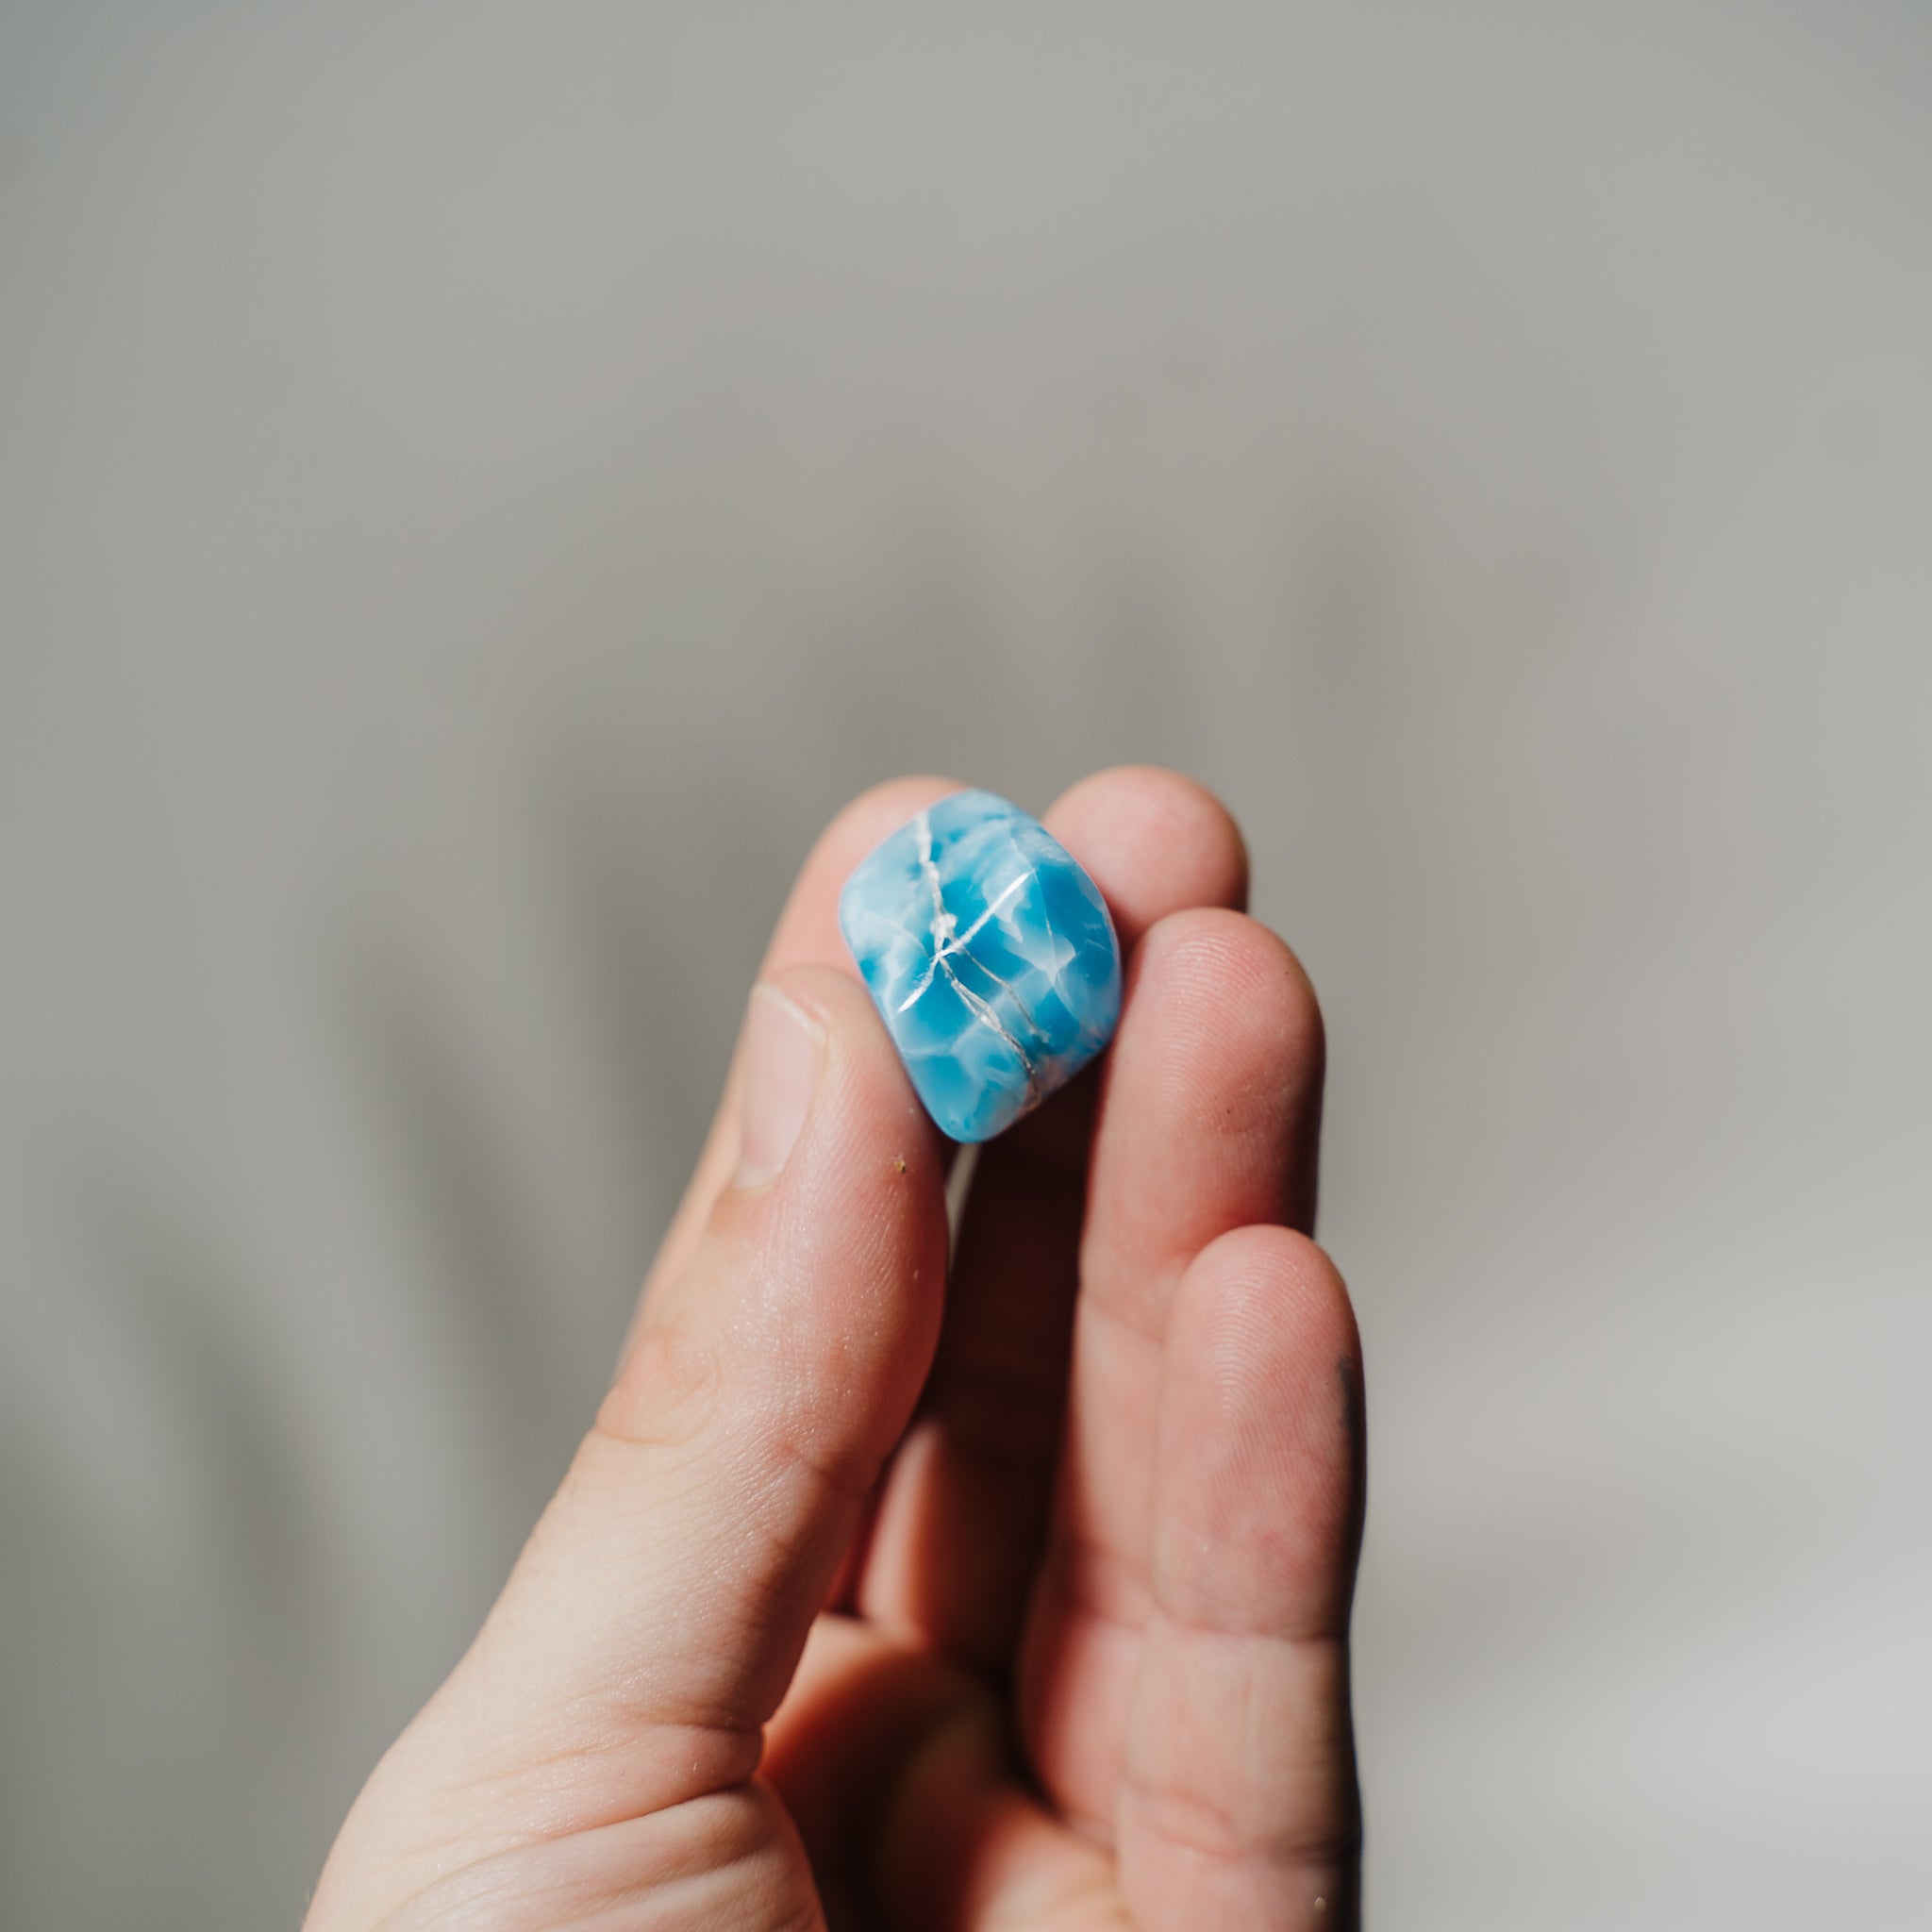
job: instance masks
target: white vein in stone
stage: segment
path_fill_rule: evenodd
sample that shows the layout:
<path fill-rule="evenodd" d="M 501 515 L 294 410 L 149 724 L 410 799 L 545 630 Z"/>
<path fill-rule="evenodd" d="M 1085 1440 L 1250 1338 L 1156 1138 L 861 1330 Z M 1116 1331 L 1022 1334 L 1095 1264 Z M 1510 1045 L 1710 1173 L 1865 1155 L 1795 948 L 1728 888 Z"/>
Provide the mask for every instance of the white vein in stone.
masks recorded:
<path fill-rule="evenodd" d="M 933 930 L 937 941 L 942 925 L 949 931 L 955 921 L 944 905 L 942 885 L 934 858 L 933 839 L 929 810 L 921 810 L 915 821 L 918 839 L 918 861 L 928 882 L 934 904 Z"/>
<path fill-rule="evenodd" d="M 942 959 L 939 962 L 962 1000 L 978 1020 L 999 1036 L 1019 1059 L 1026 1076 L 1029 1091 L 1036 1082 L 1036 1071 L 1030 1058 L 1016 1037 L 999 1019 L 993 1007 L 961 981 L 948 960 Z"/>
<path fill-rule="evenodd" d="M 976 969 L 1004 989 L 1031 1030 L 1040 1030 L 1014 988 L 966 951 L 970 941 L 1034 874 L 1031 867 L 1016 875 L 984 909 L 962 935 L 957 931 L 957 916 L 945 906 L 942 884 L 936 862 L 929 811 L 924 809 L 916 816 L 917 861 L 932 894 L 934 909 L 931 926 L 933 952 L 921 976 L 895 1010 L 905 1012 L 928 991 L 941 969 L 975 1019 L 994 1032 L 1019 1058 L 1031 1089 L 1037 1077 L 1033 1062 L 1018 1039 L 1001 1021 L 991 1005 L 961 981 L 949 960 L 952 954 L 968 958 Z"/>
<path fill-rule="evenodd" d="M 1034 876 L 1030 870 L 1018 874 L 982 912 L 964 932 L 955 935 L 956 916 L 940 904 L 933 922 L 934 950 L 919 980 L 895 1010 L 903 1012 L 910 1008 L 928 989 L 941 963 L 951 954 L 966 954 L 969 943 L 1009 898 Z M 972 962 L 990 978 L 1006 987 L 1006 983 L 975 958 Z M 937 868 L 932 866 L 933 877 L 937 879 Z M 931 864 L 928 851 L 925 863 Z M 1022 1005 L 1014 994 L 1016 1005 Z"/>

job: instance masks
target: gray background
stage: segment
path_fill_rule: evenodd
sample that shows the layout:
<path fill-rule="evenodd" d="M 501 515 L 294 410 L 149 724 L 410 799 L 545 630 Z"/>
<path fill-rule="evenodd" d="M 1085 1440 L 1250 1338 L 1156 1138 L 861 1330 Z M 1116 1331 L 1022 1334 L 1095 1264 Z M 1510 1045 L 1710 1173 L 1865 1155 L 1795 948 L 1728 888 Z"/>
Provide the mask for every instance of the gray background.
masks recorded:
<path fill-rule="evenodd" d="M 1914 4 L 1058 8 L 0 5 L 0 1924 L 11 1928 L 291 1926 L 339 1817 L 376 1754 L 459 1652 L 567 1457 L 701 1134 L 777 895 L 824 817 L 875 776 L 934 767 L 1034 805 L 1097 763 L 1167 760 L 1220 787 L 1249 829 L 1260 911 L 1299 947 L 1326 1000 L 1335 1065 L 1324 1233 L 1354 1284 L 1370 1353 L 1374 1491 L 1357 1633 L 1373 1918 L 1386 1927 L 1922 1927 L 1932 1919 L 1928 892 L 1932 668 L 1932 11 Z"/>

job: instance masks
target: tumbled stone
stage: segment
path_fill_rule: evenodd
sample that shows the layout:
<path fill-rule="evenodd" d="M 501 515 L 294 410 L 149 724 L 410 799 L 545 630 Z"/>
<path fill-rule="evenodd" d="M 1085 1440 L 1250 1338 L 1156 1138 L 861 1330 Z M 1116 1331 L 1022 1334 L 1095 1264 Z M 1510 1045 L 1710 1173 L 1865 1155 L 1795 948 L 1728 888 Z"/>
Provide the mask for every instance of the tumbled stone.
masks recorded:
<path fill-rule="evenodd" d="M 1101 893 L 1071 855 L 1032 817 L 991 792 L 974 790 L 944 797 L 883 841 L 856 868 L 842 890 L 838 909 L 841 933 L 925 1108 L 945 1135 L 961 1141 L 984 1141 L 1002 1131 L 1064 1084 L 1108 1043 L 1120 1014 L 1122 975 L 1119 942 Z"/>

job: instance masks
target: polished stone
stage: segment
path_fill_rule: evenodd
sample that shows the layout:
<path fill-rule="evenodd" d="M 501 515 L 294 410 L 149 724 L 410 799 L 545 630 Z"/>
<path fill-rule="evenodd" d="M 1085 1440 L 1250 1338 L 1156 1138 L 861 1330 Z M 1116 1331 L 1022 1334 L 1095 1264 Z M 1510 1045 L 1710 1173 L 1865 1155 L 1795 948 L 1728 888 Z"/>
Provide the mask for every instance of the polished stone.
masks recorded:
<path fill-rule="evenodd" d="M 857 867 L 841 893 L 841 930 L 925 1107 L 944 1133 L 962 1142 L 991 1139 L 1060 1088 L 1108 1043 L 1121 1003 L 1121 951 L 1106 905 L 1091 878 L 1037 820 L 989 791 L 969 790 L 943 798 L 882 842 Z"/>

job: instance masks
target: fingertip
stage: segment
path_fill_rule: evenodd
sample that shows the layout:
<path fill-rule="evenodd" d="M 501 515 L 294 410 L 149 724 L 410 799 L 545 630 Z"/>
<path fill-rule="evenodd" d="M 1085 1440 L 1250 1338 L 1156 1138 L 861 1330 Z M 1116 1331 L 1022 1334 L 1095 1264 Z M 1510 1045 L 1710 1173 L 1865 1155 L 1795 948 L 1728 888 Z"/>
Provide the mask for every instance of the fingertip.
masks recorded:
<path fill-rule="evenodd" d="M 1245 907 L 1250 863 L 1245 841 L 1231 812 L 1211 790 L 1181 773 L 1153 765 L 1126 765 L 1097 772 L 1073 785 L 1049 808 L 1043 822 L 1091 874 L 1108 900 L 1126 946 L 1163 915 L 1190 906 Z"/>
<path fill-rule="evenodd" d="M 1341 1363 L 1360 1374 L 1361 1346 L 1351 1296 L 1337 1266 L 1322 1245 L 1295 1229 L 1275 1225 L 1249 1225 L 1228 1230 L 1205 1245 L 1185 1273 L 1177 1296 L 1174 1321 L 1198 1332 L 1208 1357 L 1222 1367 L 1233 1388 L 1264 1374 L 1325 1373 Z"/>
<path fill-rule="evenodd" d="M 1221 1042 L 1214 1058 L 1294 1069 L 1298 1083 L 1318 1082 L 1326 1065 L 1325 1027 L 1313 984 L 1293 949 L 1269 926 L 1240 910 L 1200 906 L 1164 916 L 1147 934 L 1138 970 L 1141 979 L 1158 982 L 1163 1011 L 1179 1015 L 1188 1032 L 1184 1049 L 1191 1055 L 1204 1043 L 1192 1036 L 1210 1033 Z M 1164 1028 L 1178 1052 L 1184 1044 L 1178 1032 Z"/>
<path fill-rule="evenodd" d="M 1292 951 L 1256 919 L 1225 908 L 1191 908 L 1168 915 L 1150 930 L 1129 964 L 1120 1027 L 1100 1089 L 1092 1200 L 1086 1248 L 1089 1279 L 1137 1301 L 1158 1303 L 1178 1271 L 1211 1239 L 1228 1229 L 1266 1222 L 1310 1230 L 1315 1213 L 1325 1046 L 1319 1007 Z"/>
<path fill-rule="evenodd" d="M 824 1276 L 876 1285 L 881 1319 L 900 1335 L 900 1345 L 923 1358 L 930 1353 L 940 1317 L 948 1235 L 944 1190 L 952 1149 L 918 1099 L 903 1062 L 861 982 L 836 968 L 802 963 L 767 974 L 764 983 L 813 1018 L 824 1041 L 824 1071 L 814 1111 L 785 1177 L 777 1223 L 788 1244 Z"/>
<path fill-rule="evenodd" d="M 1366 1454 L 1362 1358 L 1358 1330 L 1347 1288 L 1332 1260 L 1313 1241 L 1289 1228 L 1257 1225 L 1230 1230 L 1204 1247 L 1181 1278 L 1168 1337 L 1169 1384 L 1163 1397 L 1162 1436 L 1166 1493 L 1161 1530 L 1178 1554 L 1167 1567 L 1172 1576 L 1189 1575 L 1188 1550 L 1205 1540 L 1235 1557 L 1225 1567 L 1234 1583 L 1217 1582 L 1212 1564 L 1195 1566 L 1193 1589 L 1234 1596 L 1245 1613 L 1296 1635 L 1334 1635 L 1345 1627 L 1362 1523 Z"/>
<path fill-rule="evenodd" d="M 850 1232 L 858 1239 L 882 1216 L 902 1220 L 909 1204 L 921 1211 L 913 1219 L 944 1223 L 943 1193 L 949 1146 L 921 1105 L 901 1059 L 870 997 L 856 977 L 824 964 L 792 964 L 763 975 L 760 987 L 808 1018 L 823 1042 L 824 1067 L 813 1116 L 799 1139 L 801 1199 L 817 1214 L 841 1213 L 858 1220 Z M 836 1196 L 837 1209 L 824 1196 Z"/>
<path fill-rule="evenodd" d="M 960 787 L 956 781 L 935 774 L 911 774 L 881 782 L 859 793 L 838 812 L 816 839 L 779 913 L 760 968 L 760 978 L 773 982 L 790 967 L 810 965 L 827 967 L 855 983 L 858 976 L 838 925 L 838 900 L 845 880 L 867 853 L 925 807 Z M 740 1140 L 738 1110 L 741 1063 L 735 1055 L 719 1107 L 694 1173 L 651 1271 L 624 1354 L 633 1345 L 642 1308 L 660 1282 L 679 1274 L 729 1178 Z"/>

